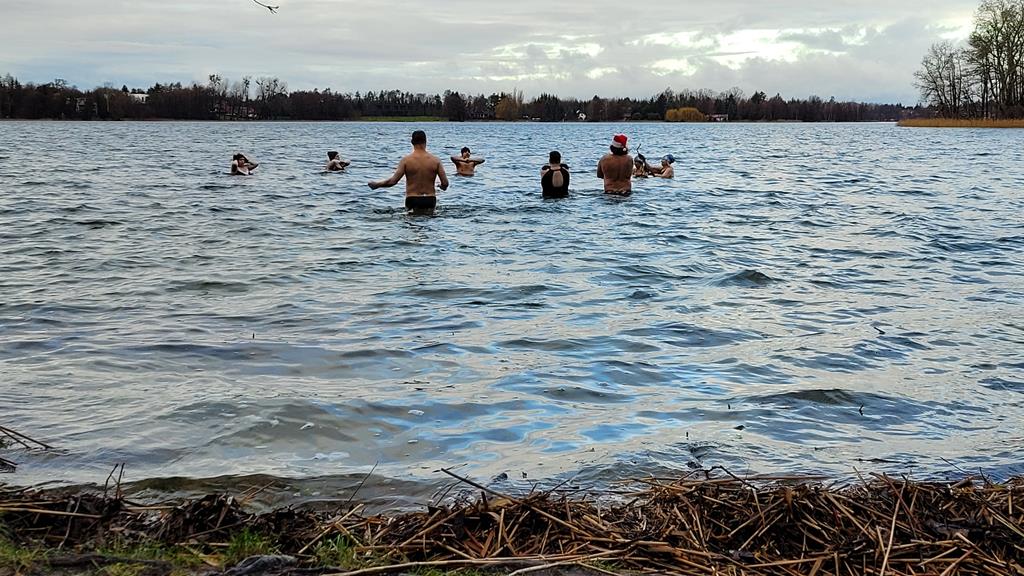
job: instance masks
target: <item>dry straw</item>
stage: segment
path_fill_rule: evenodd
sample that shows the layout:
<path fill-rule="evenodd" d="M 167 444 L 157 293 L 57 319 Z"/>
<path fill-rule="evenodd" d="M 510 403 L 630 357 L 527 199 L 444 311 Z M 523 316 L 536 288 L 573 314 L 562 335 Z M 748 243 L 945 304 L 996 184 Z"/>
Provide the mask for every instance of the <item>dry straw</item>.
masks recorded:
<path fill-rule="evenodd" d="M 262 515 L 245 513 L 242 503 L 254 497 L 253 492 L 239 497 L 214 496 L 167 506 L 140 506 L 117 496 L 75 494 L 64 496 L 22 491 L 0 492 L 0 527 L 19 540 L 86 549 L 114 533 L 191 549 L 213 549 L 243 529 L 271 537 L 277 550 L 310 560 L 306 553 L 324 538 L 345 538 L 360 563 L 335 572 L 356 576 L 401 572 L 419 568 L 452 569 L 467 567 L 510 571 L 517 576 L 552 567 L 585 566 L 602 573 L 628 571 L 685 575 L 969 575 L 1024 576 L 1024 479 L 1001 484 L 971 478 L 957 483 L 919 482 L 876 476 L 851 486 L 826 485 L 818 479 L 713 477 L 705 473 L 675 480 L 649 479 L 637 482 L 634 490 L 567 495 L 541 491 L 519 496 L 502 493 L 449 472 L 463 486 L 480 494 L 475 500 L 405 514 L 364 516 L 357 505 L 335 510 L 281 510 Z"/>

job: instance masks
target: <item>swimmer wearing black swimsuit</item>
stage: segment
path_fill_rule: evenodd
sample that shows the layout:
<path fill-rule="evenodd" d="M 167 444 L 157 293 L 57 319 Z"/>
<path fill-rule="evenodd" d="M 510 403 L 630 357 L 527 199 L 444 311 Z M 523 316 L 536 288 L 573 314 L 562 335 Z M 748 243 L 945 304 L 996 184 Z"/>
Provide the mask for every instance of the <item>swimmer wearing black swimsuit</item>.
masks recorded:
<path fill-rule="evenodd" d="M 542 194 L 544 198 L 565 198 L 569 196 L 570 173 L 567 165 L 561 163 L 561 156 L 559 152 L 553 150 L 549 157 L 549 164 L 542 167 L 541 172 L 542 176 L 541 180 L 542 190 Z M 562 182 L 560 186 L 555 186 L 554 182 L 556 174 L 560 174 Z M 556 169 L 551 167 L 555 165 L 560 166 Z"/>
<path fill-rule="evenodd" d="M 570 175 L 567 165 L 561 164 L 559 169 L 555 170 L 545 165 L 541 181 L 542 185 L 543 197 L 548 198 L 564 198 L 569 196 L 569 185 Z M 559 172 L 563 175 L 563 185 L 560 187 L 555 187 L 552 182 L 554 175 Z"/>

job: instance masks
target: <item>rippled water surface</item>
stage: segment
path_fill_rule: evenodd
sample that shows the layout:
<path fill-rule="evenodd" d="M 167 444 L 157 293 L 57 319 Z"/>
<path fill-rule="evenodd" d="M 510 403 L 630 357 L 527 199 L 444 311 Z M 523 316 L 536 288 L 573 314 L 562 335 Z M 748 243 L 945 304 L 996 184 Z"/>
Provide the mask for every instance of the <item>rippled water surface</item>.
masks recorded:
<path fill-rule="evenodd" d="M 7 482 L 100 481 L 121 461 L 130 479 L 267 475 L 295 479 L 348 478 L 370 471 L 411 489 L 444 481 L 437 469 L 452 466 L 475 478 L 579 478 L 597 483 L 647 473 L 722 465 L 736 472 L 850 474 L 856 469 L 941 474 L 956 468 L 1004 475 L 1024 473 L 1024 145 L 1021 131 L 907 130 L 890 125 L 428 125 L 432 150 L 447 156 L 466 144 L 488 160 L 473 179 L 454 179 L 435 217 L 405 215 L 400 188 L 370 192 L 364 182 L 389 175 L 415 126 L 403 124 L 6 123 L 0 129 L 0 423 L 56 444 L 52 454 L 3 453 L 22 465 Z M 651 157 L 672 151 L 679 159 L 675 181 L 640 181 L 632 199 L 605 199 L 592 172 L 611 135 L 622 130 Z M 574 195 L 566 201 L 543 201 L 538 194 L 539 170 L 550 148 L 559 148 L 574 171 Z M 235 149 L 263 164 L 252 178 L 231 178 L 226 168 Z M 320 173 L 328 148 L 354 160 L 348 174 Z"/>

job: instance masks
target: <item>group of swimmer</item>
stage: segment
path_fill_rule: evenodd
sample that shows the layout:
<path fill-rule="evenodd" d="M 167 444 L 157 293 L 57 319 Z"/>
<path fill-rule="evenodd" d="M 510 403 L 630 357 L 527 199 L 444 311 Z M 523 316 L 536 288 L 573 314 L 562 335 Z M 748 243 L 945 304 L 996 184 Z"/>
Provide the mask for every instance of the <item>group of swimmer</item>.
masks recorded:
<path fill-rule="evenodd" d="M 417 130 L 411 136 L 412 152 L 401 159 L 391 178 L 367 183 L 371 190 L 393 187 L 404 178 L 406 182 L 406 209 L 414 211 L 432 211 L 437 205 L 435 183 L 445 192 L 450 184 L 441 159 L 427 151 L 427 137 L 425 132 Z M 635 159 L 629 154 L 628 137 L 619 133 L 613 137 L 608 153 L 598 163 L 597 176 L 603 180 L 605 194 L 628 197 L 632 192 L 632 179 L 650 177 L 673 178 L 675 157 L 670 154 L 662 158 L 660 167 L 651 165 L 641 153 Z M 569 196 L 570 171 L 557 150 L 549 154 L 549 162 L 541 168 L 541 187 L 544 198 L 564 198 Z M 469 147 L 463 147 L 459 156 L 452 156 L 451 160 L 459 176 L 474 176 L 476 167 L 486 162 L 481 158 L 474 158 Z M 250 175 L 259 166 L 240 154 L 235 154 L 231 166 L 231 175 Z M 331 172 L 343 171 L 351 163 L 341 159 L 337 152 L 331 150 L 325 170 Z"/>

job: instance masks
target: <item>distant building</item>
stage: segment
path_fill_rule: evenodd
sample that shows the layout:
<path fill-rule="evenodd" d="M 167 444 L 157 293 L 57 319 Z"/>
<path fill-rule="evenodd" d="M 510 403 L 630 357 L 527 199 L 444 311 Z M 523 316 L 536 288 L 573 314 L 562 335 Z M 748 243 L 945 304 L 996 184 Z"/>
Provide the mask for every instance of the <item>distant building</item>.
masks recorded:
<path fill-rule="evenodd" d="M 226 101 L 222 101 L 215 105 L 212 111 L 219 120 L 253 120 L 258 118 L 257 112 L 254 107 L 246 105 L 233 105 Z"/>
<path fill-rule="evenodd" d="M 98 105 L 95 101 L 91 101 L 89 98 L 83 97 L 77 97 L 74 102 L 75 104 L 75 112 L 78 114 L 87 116 L 91 115 L 94 116 L 98 115 Z"/>
<path fill-rule="evenodd" d="M 708 116 L 708 120 L 711 122 L 729 122 L 729 114 L 713 114 Z"/>
<path fill-rule="evenodd" d="M 149 95 L 145 93 L 133 93 L 129 95 L 137 102 L 141 104 L 146 104 L 148 100 Z"/>

